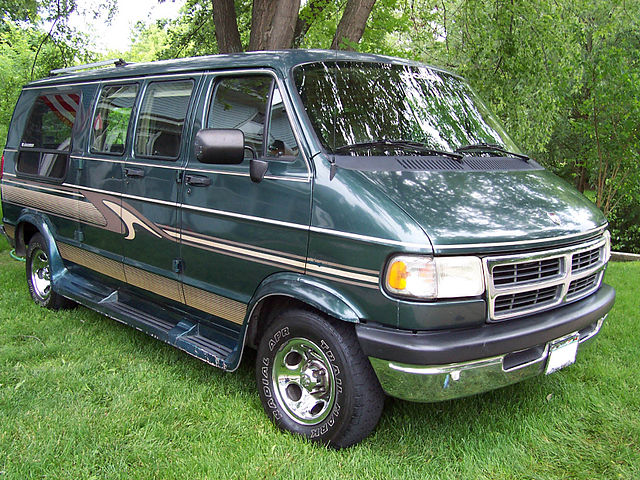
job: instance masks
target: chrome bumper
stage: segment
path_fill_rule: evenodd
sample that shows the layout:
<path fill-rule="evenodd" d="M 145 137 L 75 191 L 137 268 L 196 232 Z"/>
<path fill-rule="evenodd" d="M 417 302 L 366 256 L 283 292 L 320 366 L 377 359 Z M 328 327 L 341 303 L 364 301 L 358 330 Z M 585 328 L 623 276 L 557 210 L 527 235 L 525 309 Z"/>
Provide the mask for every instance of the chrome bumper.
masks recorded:
<path fill-rule="evenodd" d="M 503 387 L 540 374 L 544 371 L 549 353 L 549 348 L 552 341 L 543 346 L 484 359 L 442 365 L 428 366 L 406 364 L 368 357 L 384 390 L 389 395 L 406 400 L 418 402 L 434 402 L 467 396 Z M 580 331 L 579 345 L 583 345 L 597 335 L 607 315 Z"/>

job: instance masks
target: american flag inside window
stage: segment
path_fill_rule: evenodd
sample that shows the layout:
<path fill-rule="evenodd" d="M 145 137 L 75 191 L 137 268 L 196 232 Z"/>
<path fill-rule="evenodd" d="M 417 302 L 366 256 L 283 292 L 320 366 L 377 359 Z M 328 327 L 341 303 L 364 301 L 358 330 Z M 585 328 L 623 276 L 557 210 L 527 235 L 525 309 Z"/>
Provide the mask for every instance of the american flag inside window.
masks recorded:
<path fill-rule="evenodd" d="M 68 157 L 68 153 L 71 149 L 72 131 L 80 106 L 81 97 L 79 93 L 73 92 L 58 92 L 39 96 L 35 102 L 26 125 L 20 146 L 20 153 L 17 166 L 18 171 L 25 174 L 57 178 L 61 178 L 65 174 Z"/>

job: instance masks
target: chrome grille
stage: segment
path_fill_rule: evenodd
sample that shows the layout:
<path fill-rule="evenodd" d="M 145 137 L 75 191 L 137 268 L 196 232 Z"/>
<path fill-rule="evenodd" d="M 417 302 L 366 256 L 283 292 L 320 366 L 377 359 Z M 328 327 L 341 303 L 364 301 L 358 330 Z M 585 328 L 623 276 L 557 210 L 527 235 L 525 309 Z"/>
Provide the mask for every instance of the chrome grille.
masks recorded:
<path fill-rule="evenodd" d="M 598 285 L 600 280 L 601 272 L 597 272 L 593 274 L 573 281 L 572 281 L 569 286 L 567 294 L 567 297 L 572 297 L 580 295 L 580 294 L 591 290 Z"/>
<path fill-rule="evenodd" d="M 512 313 L 516 313 L 520 311 L 527 310 L 540 305 L 544 305 L 555 301 L 560 291 L 559 285 L 545 288 L 498 296 L 495 300 L 495 307 L 494 312 L 498 314 Z"/>
<path fill-rule="evenodd" d="M 583 271 L 595 264 L 597 264 L 600 259 L 602 247 L 593 248 L 593 249 L 574 254 L 572 260 L 572 272 L 577 273 L 575 272 Z"/>
<path fill-rule="evenodd" d="M 489 257 L 483 259 L 489 307 L 489 321 L 500 321 L 549 309 L 584 297 L 590 294 L 600 286 L 604 269 L 609 259 L 609 235 L 606 231 L 600 238 L 575 246 L 558 249 L 523 254 Z"/>
<path fill-rule="evenodd" d="M 531 262 L 497 265 L 493 268 L 493 281 L 495 286 L 514 285 L 553 278 L 561 274 L 562 270 L 562 258 L 545 259 Z"/>

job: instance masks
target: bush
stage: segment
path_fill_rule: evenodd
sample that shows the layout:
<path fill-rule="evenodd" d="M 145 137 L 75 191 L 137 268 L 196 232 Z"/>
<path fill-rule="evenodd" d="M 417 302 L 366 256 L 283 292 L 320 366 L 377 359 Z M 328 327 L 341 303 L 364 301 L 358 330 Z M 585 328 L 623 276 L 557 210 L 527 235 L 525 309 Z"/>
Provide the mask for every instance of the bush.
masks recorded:
<path fill-rule="evenodd" d="M 612 250 L 640 254 L 640 186 L 636 184 L 635 188 L 625 193 L 617 205 L 610 211 L 608 216 L 612 238 Z"/>

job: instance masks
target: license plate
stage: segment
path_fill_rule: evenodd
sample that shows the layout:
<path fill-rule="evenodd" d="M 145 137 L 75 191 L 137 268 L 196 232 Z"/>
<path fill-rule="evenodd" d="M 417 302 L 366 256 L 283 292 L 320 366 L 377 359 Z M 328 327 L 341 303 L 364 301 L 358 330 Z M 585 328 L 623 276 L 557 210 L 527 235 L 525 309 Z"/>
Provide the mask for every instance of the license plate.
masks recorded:
<path fill-rule="evenodd" d="M 550 374 L 565 367 L 574 363 L 576 359 L 577 350 L 579 342 L 579 332 L 574 333 L 554 341 L 550 344 L 549 353 L 546 367 L 545 374 Z"/>

